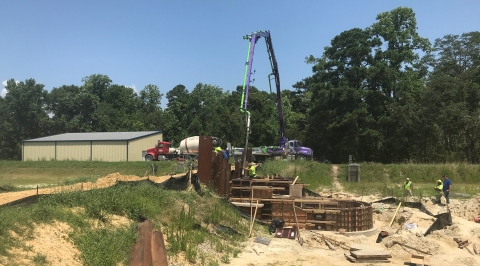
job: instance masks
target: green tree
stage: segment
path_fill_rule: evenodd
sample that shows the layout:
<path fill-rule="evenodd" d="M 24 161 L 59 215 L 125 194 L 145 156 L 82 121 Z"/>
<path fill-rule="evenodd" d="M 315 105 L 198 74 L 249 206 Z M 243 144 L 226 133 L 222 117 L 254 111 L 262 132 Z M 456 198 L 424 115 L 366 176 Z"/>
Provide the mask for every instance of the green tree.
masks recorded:
<path fill-rule="evenodd" d="M 357 160 L 389 162 L 398 162 L 412 159 L 409 149 L 411 140 L 418 136 L 415 126 L 418 119 L 416 115 L 424 86 L 422 80 L 426 72 L 417 51 L 430 52 L 429 40 L 418 36 L 415 17 L 412 9 L 400 7 L 389 12 L 380 13 L 377 17 L 377 22 L 365 29 L 356 28 L 343 32 L 332 40 L 331 46 L 325 48 L 323 56 L 317 59 L 312 56 L 307 59 L 307 63 L 313 63 L 313 75 L 296 84 L 295 88 L 311 93 L 312 106 L 309 112 L 307 133 L 309 137 L 307 144 L 313 148 L 317 156 L 324 152 L 327 159 L 337 162 L 345 162 L 349 155 L 354 155 Z"/>
<path fill-rule="evenodd" d="M 430 112 L 436 114 L 437 118 L 433 128 L 437 128 L 440 143 L 436 145 L 438 149 L 444 151 L 443 161 L 467 161 L 473 163 L 479 163 L 480 140 L 480 32 L 470 32 L 459 35 L 447 35 L 442 38 L 436 39 L 434 46 L 438 53 L 433 65 L 434 69 L 428 80 L 428 98 L 430 102 Z"/>
<path fill-rule="evenodd" d="M 417 101 L 424 87 L 423 82 L 423 73 L 418 52 L 422 51 L 427 53 L 431 51 L 430 42 L 425 38 L 420 37 L 417 31 L 417 25 L 415 15 L 412 8 L 400 7 L 388 12 L 383 12 L 377 16 L 377 22 L 372 25 L 371 29 L 373 34 L 381 40 L 386 49 L 379 47 L 375 49 L 375 65 L 369 70 L 373 72 L 370 89 L 381 93 L 375 95 L 375 101 L 383 103 L 376 106 L 377 110 L 382 113 L 377 117 L 378 125 L 382 132 L 382 147 L 379 152 L 380 158 L 385 158 L 384 162 L 400 162 L 413 159 L 410 153 L 411 141 L 418 137 L 416 125 L 420 124 L 417 116 Z"/>
<path fill-rule="evenodd" d="M 187 109 L 189 108 L 190 94 L 184 85 L 179 84 L 173 88 L 173 89 L 166 93 L 167 107 L 163 115 L 163 120 L 164 138 L 175 143 L 179 143 L 179 141 L 187 137 L 188 137 L 187 128 L 190 122 L 189 120 L 191 119 L 190 114 Z"/>
<path fill-rule="evenodd" d="M 7 120 L 5 123 L 8 134 L 5 138 L 8 140 L 6 149 L 10 152 L 9 158 L 16 159 L 21 159 L 21 144 L 22 140 L 26 140 L 43 136 L 48 132 L 49 120 L 47 113 L 47 103 L 46 99 L 47 93 L 43 84 L 37 84 L 34 79 L 29 79 L 17 83 L 13 78 L 7 81 L 6 91 L 7 91 L 3 104 L 7 114 Z"/>
<path fill-rule="evenodd" d="M 159 87 L 153 84 L 145 85 L 145 88 L 140 91 L 139 103 L 137 121 L 141 121 L 143 125 L 144 130 L 159 130 L 163 127 L 162 116 L 162 110 L 160 105 L 163 95 L 160 91 Z"/>
<path fill-rule="evenodd" d="M 112 82 L 112 81 L 107 75 L 97 74 L 93 74 L 91 75 L 82 79 L 83 84 L 83 88 L 88 92 L 98 97 L 101 102 L 105 101 L 107 97 L 107 92 L 109 87 Z"/>
<path fill-rule="evenodd" d="M 64 85 L 58 88 L 54 88 L 47 94 L 47 108 L 48 112 L 52 115 L 53 126 L 52 127 L 52 134 L 58 134 L 68 132 L 75 132 L 76 130 L 68 127 L 68 122 L 75 118 L 80 112 L 76 98 L 80 92 L 81 88 L 75 85 Z"/>
<path fill-rule="evenodd" d="M 3 130 L 0 130 L 0 160 L 11 159 L 15 152 L 15 148 L 12 144 L 15 140 L 14 130 L 12 125 L 8 118 L 9 114 L 8 107 L 6 101 L 3 97 L 0 97 L 0 128 Z"/>

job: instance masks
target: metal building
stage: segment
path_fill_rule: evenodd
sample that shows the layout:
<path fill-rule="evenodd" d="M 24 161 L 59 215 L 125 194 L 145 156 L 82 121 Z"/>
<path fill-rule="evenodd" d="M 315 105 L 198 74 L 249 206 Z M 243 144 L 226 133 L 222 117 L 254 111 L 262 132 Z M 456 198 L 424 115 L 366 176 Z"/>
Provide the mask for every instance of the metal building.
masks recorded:
<path fill-rule="evenodd" d="M 161 131 L 142 131 L 138 132 L 101 132 L 79 133 L 67 133 L 22 141 L 22 161 L 33 160 L 65 160 L 88 161 L 140 161 L 144 160 L 144 155 L 147 149 L 155 146 L 158 142 L 163 140 L 163 135 Z"/>

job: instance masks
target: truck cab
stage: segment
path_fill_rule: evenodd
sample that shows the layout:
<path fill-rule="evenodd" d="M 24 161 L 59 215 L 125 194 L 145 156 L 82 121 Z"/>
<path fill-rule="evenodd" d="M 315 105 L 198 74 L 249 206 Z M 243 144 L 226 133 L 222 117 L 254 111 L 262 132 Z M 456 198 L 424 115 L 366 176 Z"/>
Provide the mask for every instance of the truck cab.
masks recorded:
<path fill-rule="evenodd" d="M 152 148 L 148 149 L 145 158 L 146 161 L 161 160 L 165 160 L 170 158 L 171 157 L 176 155 L 176 153 L 171 153 L 171 144 L 172 143 L 168 142 L 161 141 L 156 144 L 154 148 Z"/>
<path fill-rule="evenodd" d="M 290 155 L 295 155 L 297 160 L 298 159 L 302 160 L 309 159 L 313 159 L 313 151 L 309 148 L 300 146 L 300 142 L 297 140 L 289 140 L 287 143 L 287 151 L 288 151 Z"/>

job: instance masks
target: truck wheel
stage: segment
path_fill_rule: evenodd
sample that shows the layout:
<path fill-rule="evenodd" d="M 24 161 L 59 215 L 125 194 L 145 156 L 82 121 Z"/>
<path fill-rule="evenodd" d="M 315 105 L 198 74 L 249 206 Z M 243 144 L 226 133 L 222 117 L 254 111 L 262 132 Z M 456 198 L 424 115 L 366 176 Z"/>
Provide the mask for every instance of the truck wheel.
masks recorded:
<path fill-rule="evenodd" d="M 151 155 L 146 155 L 145 157 L 145 161 L 153 161 L 153 156 Z"/>
<path fill-rule="evenodd" d="M 298 155 L 297 158 L 297 160 L 306 160 L 306 157 L 303 155 Z"/>

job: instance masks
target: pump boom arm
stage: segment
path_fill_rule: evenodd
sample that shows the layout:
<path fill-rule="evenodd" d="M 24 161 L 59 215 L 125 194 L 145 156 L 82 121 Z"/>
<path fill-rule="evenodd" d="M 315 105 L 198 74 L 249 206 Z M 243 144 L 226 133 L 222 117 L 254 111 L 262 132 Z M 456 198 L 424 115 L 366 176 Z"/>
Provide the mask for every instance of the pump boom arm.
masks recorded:
<path fill-rule="evenodd" d="M 246 112 L 249 119 L 250 114 L 247 109 L 248 107 L 248 95 L 250 86 L 253 60 L 255 45 L 262 36 L 265 40 L 272 70 L 272 73 L 268 75 L 269 80 L 270 92 L 272 92 L 271 84 L 272 76 L 275 81 L 276 93 L 276 98 L 277 112 L 279 124 L 279 133 L 280 137 L 278 142 L 278 146 L 285 147 L 287 140 L 285 129 L 283 110 L 281 96 L 280 80 L 277 62 L 275 56 L 271 36 L 269 31 L 258 31 L 245 36 L 242 38 L 249 40 L 249 47 L 245 69 L 242 98 L 240 109 L 241 112 Z M 247 126 L 248 130 L 249 130 L 249 120 Z"/>

